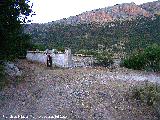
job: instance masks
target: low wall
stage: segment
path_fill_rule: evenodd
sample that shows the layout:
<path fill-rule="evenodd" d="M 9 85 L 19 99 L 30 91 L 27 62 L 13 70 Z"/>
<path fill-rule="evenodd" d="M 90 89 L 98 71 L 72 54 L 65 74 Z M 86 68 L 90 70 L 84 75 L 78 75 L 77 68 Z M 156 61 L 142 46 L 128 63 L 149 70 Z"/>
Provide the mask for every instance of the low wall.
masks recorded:
<path fill-rule="evenodd" d="M 41 63 L 47 64 L 47 55 L 45 53 L 33 52 L 27 52 L 26 59 L 27 57 L 27 60 L 40 62 Z"/>
<path fill-rule="evenodd" d="M 76 55 L 72 56 L 71 51 L 70 49 L 66 49 L 64 53 L 55 53 L 51 50 L 48 51 L 50 54 L 52 58 L 52 64 L 57 66 L 60 67 L 68 68 L 71 67 L 84 67 L 93 65 L 93 62 L 94 60 L 92 56 L 82 56 Z M 47 64 L 47 50 L 45 51 L 27 51 L 27 55 L 26 56 L 27 60 L 31 61 L 35 61 L 39 62 L 43 64 Z"/>
<path fill-rule="evenodd" d="M 58 54 L 51 52 L 50 54 L 52 58 L 52 64 L 57 66 L 60 67 L 72 67 L 72 57 L 70 51 L 71 50 L 65 50 L 65 53 L 56 53 Z M 27 60 L 41 62 L 39 63 L 47 64 L 47 55 L 45 51 L 27 51 L 27 55 L 26 56 Z"/>
<path fill-rule="evenodd" d="M 77 56 L 73 56 L 73 67 L 81 67 L 92 66 L 93 65 L 93 61 L 94 61 L 93 57 L 87 57 Z"/>

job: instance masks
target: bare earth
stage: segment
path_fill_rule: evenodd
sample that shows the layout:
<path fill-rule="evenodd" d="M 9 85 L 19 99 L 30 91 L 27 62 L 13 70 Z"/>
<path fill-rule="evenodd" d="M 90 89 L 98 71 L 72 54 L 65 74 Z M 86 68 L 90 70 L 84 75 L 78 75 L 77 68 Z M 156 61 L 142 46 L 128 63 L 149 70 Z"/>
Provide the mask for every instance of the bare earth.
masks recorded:
<path fill-rule="evenodd" d="M 50 69 L 43 65 L 36 63 L 29 62 L 25 60 L 20 60 L 16 63 L 23 72 L 23 81 L 17 85 L 12 85 L 0 92 L 0 119 L 10 119 L 10 117 L 14 116 L 22 115 L 30 120 L 35 119 L 56 119 L 79 120 L 157 120 L 154 112 L 152 108 L 141 104 L 137 104 L 137 102 L 127 98 L 129 98 L 128 92 L 130 87 L 141 82 L 145 80 L 156 81 L 160 80 L 160 74 L 147 73 L 138 71 L 134 71 L 123 69 L 109 71 L 107 68 L 97 67 L 99 68 L 80 68 L 66 69 L 54 68 Z"/>

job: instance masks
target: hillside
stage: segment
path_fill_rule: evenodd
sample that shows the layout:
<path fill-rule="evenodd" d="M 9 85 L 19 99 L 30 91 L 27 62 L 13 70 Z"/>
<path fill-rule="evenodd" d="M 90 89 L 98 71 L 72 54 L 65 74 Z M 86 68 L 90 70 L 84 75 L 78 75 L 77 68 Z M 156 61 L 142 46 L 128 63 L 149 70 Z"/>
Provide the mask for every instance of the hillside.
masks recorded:
<path fill-rule="evenodd" d="M 141 8 L 153 14 L 159 14 L 160 12 L 160 1 L 154 1 L 156 2 L 151 2 L 145 3 L 139 6 L 141 7 Z"/>
<path fill-rule="evenodd" d="M 134 3 L 129 3 L 117 4 L 113 6 L 109 7 L 107 7 L 99 9 L 91 10 L 93 11 L 88 11 L 78 15 L 69 17 L 70 18 L 66 18 L 59 20 L 52 22 L 54 23 L 67 24 L 71 24 L 86 23 L 93 23 L 91 22 L 101 23 L 101 24 L 103 23 L 120 20 L 129 20 L 134 19 L 139 16 L 148 17 L 153 17 L 154 15 L 155 14 L 160 12 L 160 1 L 157 1 L 153 2 L 145 3 L 141 5 L 137 5 Z"/>
<path fill-rule="evenodd" d="M 32 42 L 38 44 L 42 44 L 49 48 L 57 48 L 70 47 L 74 53 L 75 52 L 81 49 L 97 49 L 98 44 L 101 44 L 108 48 L 112 48 L 115 51 L 120 51 L 116 46 L 122 43 L 125 48 L 125 51 L 129 52 L 136 48 L 140 49 L 145 47 L 151 43 L 159 43 L 160 37 L 160 17 L 154 14 L 158 11 L 160 1 L 155 1 L 157 2 L 153 2 L 140 5 L 139 6 L 134 3 L 126 3 L 106 8 L 104 8 L 83 13 L 79 15 L 65 19 L 48 23 L 42 24 L 35 24 L 25 25 L 25 32 L 31 34 L 32 38 Z M 151 11 L 147 6 L 154 6 Z"/>

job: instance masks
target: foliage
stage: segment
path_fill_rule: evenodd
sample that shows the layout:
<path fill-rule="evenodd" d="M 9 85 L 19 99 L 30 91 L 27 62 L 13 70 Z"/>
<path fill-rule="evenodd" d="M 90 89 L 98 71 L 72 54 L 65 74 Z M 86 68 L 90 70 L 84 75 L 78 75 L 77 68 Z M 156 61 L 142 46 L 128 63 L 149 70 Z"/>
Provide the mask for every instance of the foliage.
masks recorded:
<path fill-rule="evenodd" d="M 100 24 L 98 25 L 93 23 L 87 24 L 88 23 L 74 25 L 66 24 L 67 25 L 61 24 L 52 23 L 40 24 L 36 24 L 26 25 L 25 28 L 27 28 L 26 32 L 30 33 L 34 42 L 52 46 L 52 48 L 63 47 L 68 47 L 72 49 L 72 52 L 77 52 L 82 49 L 87 50 L 96 50 L 98 44 L 101 44 L 105 46 L 109 49 L 113 49 L 115 53 L 116 52 L 120 50 L 116 48 L 116 44 L 123 42 L 125 48 L 123 52 L 131 53 L 134 49 L 139 49 L 144 48 L 153 43 L 159 43 L 160 37 L 160 16 L 156 16 L 155 19 L 145 18 L 139 18 L 129 21 L 118 21 L 106 23 L 102 25 Z M 32 29 L 27 29 L 30 28 Z"/>
<path fill-rule="evenodd" d="M 89 50 L 81 49 L 77 52 L 75 53 L 77 54 L 90 55 L 96 56 L 98 52 L 94 50 Z"/>
<path fill-rule="evenodd" d="M 85 56 L 90 55 L 91 55 L 95 58 L 96 62 L 95 60 L 94 64 L 100 66 L 105 66 L 106 67 L 112 64 L 113 64 L 113 57 L 112 59 L 113 55 L 113 54 L 106 51 L 102 51 L 94 50 L 96 51 L 92 50 L 88 50 L 82 49 L 78 51 L 77 54 L 87 55 Z"/>
<path fill-rule="evenodd" d="M 150 83 L 147 81 L 146 80 L 145 84 L 135 86 L 131 88 L 132 97 L 131 95 L 131 97 L 136 100 L 140 101 L 140 103 L 143 103 L 149 106 L 153 106 L 158 116 L 160 117 L 160 86 L 157 82 L 156 84 L 154 83 Z"/>
<path fill-rule="evenodd" d="M 30 8 L 30 6 L 28 4 L 29 0 L 4 0 L 0 1 L 0 11 L 1 9 L 0 16 L 0 59 L 3 60 L 9 59 L 10 60 L 18 57 L 24 55 L 29 42 L 30 37 L 27 35 L 23 33 L 22 24 L 23 23 L 25 23 L 27 19 L 27 15 L 28 17 L 32 11 Z"/>
<path fill-rule="evenodd" d="M 57 47 L 57 49 L 55 50 L 63 52 L 64 53 L 65 52 L 65 48 L 63 47 Z"/>
<path fill-rule="evenodd" d="M 0 90 L 4 87 L 6 83 L 5 78 L 4 67 L 1 63 L 0 66 Z"/>
<path fill-rule="evenodd" d="M 141 53 L 135 52 L 137 53 L 135 53 L 128 58 L 123 61 L 123 66 L 124 66 L 130 69 L 140 70 L 143 69 L 146 62 L 145 61 L 143 54 Z"/>
<path fill-rule="evenodd" d="M 47 48 L 42 44 L 31 44 L 29 48 L 29 50 L 34 51 L 37 49 L 41 51 L 45 51 Z"/>
<path fill-rule="evenodd" d="M 145 69 L 147 70 L 160 71 L 160 45 L 154 44 L 148 47 L 144 50 L 144 54 L 146 61 Z"/>
<path fill-rule="evenodd" d="M 142 51 L 138 51 L 135 53 L 134 53 L 128 58 L 124 60 L 123 65 L 128 68 L 132 69 L 136 69 L 140 70 L 143 69 L 149 71 L 160 71 L 160 46 L 156 44 L 154 44 L 147 47 L 147 48 Z"/>
<path fill-rule="evenodd" d="M 97 62 L 95 63 L 96 65 L 105 66 L 106 67 L 111 65 L 112 64 L 113 64 L 112 54 L 107 52 L 98 52 L 97 55 L 93 56 L 95 57 Z"/>
<path fill-rule="evenodd" d="M 27 17 L 28 16 L 30 15 L 32 11 L 29 5 L 28 6 L 29 0 L 0 0 L 0 61 L 2 61 L 9 60 L 9 61 L 19 57 L 21 58 L 25 56 L 26 52 L 26 51 L 30 45 L 30 36 L 24 33 L 23 31 L 22 24 L 26 23 Z M 6 85 L 7 85 L 9 81 L 7 79 L 6 81 L 6 76 L 4 70 L 4 66 L 0 64 L 0 89 L 1 89 Z"/>

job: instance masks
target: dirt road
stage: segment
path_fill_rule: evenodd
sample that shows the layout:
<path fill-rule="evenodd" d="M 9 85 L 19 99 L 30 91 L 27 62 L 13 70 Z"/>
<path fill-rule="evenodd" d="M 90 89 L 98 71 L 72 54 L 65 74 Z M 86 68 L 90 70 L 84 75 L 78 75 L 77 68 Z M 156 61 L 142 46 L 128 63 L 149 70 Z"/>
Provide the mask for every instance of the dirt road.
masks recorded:
<path fill-rule="evenodd" d="M 133 72 L 128 70 L 116 70 L 110 71 L 105 68 L 82 68 L 64 69 L 56 68 L 50 69 L 42 65 L 36 63 L 32 63 L 25 60 L 21 60 L 16 63 L 23 72 L 23 81 L 17 85 L 12 85 L 0 92 L 0 119 L 9 119 L 13 117 L 17 117 L 17 119 L 24 117 L 30 120 L 35 119 L 55 119 L 78 120 L 156 120 L 156 118 L 152 108 L 142 105 L 138 105 L 135 101 L 128 99 L 128 92 L 130 87 L 134 85 L 139 83 L 138 79 L 144 80 L 148 79 L 148 76 L 156 81 L 160 78 L 160 75 L 156 74 L 148 73 L 141 73 L 138 71 Z"/>

